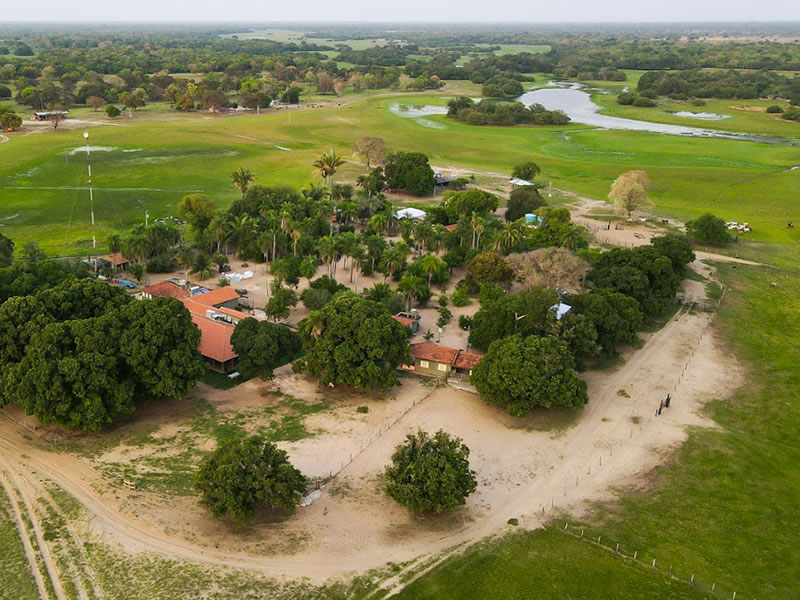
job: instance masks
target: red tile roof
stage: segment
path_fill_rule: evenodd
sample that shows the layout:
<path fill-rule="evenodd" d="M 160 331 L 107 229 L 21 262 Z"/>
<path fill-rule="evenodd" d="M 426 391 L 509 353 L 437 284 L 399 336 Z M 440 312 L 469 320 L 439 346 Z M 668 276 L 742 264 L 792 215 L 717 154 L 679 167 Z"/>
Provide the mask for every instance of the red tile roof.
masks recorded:
<path fill-rule="evenodd" d="M 456 230 L 458 226 L 458 224 L 453 224 L 445 226 L 445 229 L 450 232 L 452 232 Z"/>
<path fill-rule="evenodd" d="M 201 341 L 198 349 L 203 356 L 216 360 L 220 362 L 225 362 L 238 356 L 234 351 L 230 341 L 235 327 L 229 324 L 213 320 L 203 315 L 192 312 L 191 316 L 193 321 L 199 329 L 201 333 Z"/>
<path fill-rule="evenodd" d="M 410 345 L 411 356 L 418 359 L 431 361 L 453 365 L 460 351 L 457 349 L 441 346 L 433 343 L 423 342 Z"/>
<path fill-rule="evenodd" d="M 152 297 L 166 297 L 184 298 L 188 297 L 188 292 L 176 285 L 167 281 L 157 283 L 147 286 L 139 291 Z"/>
<path fill-rule="evenodd" d="M 456 368 L 468 369 L 472 370 L 475 366 L 483 357 L 482 355 L 468 352 L 461 351 L 458 355 L 453 366 Z"/>
<path fill-rule="evenodd" d="M 400 323 L 405 326 L 410 327 L 417 323 L 417 320 L 412 318 L 400 316 L 395 314 L 392 318 Z"/>
<path fill-rule="evenodd" d="M 226 286 L 224 287 L 219 287 L 202 294 L 197 295 L 192 297 L 193 300 L 209 307 L 218 305 L 239 298 L 239 294 L 231 286 Z"/>
<path fill-rule="evenodd" d="M 107 259 L 115 266 L 120 266 L 129 263 L 129 260 L 120 253 L 114 253 L 107 255 Z"/>

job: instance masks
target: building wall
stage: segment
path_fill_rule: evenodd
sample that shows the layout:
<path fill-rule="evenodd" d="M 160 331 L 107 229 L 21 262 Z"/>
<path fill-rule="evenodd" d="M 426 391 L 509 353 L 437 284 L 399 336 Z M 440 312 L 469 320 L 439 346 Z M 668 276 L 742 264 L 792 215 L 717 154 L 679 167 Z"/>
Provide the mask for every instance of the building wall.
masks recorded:
<path fill-rule="evenodd" d="M 449 364 L 432 361 L 426 361 L 419 359 L 415 359 L 415 370 L 423 374 L 440 377 L 446 377 L 449 373 L 451 368 Z"/>
<path fill-rule="evenodd" d="M 238 298 L 219 304 L 215 305 L 217 308 L 222 307 L 223 307 L 234 310 L 238 310 L 239 306 L 239 302 Z"/>

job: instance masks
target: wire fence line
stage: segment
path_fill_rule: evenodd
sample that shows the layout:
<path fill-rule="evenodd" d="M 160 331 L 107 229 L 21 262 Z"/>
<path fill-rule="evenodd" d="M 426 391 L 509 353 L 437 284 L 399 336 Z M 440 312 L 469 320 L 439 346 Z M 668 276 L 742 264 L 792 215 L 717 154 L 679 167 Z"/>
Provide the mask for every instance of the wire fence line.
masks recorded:
<path fill-rule="evenodd" d="M 665 577 L 710 594 L 716 597 L 731 600 L 744 599 L 732 585 L 717 583 L 713 577 L 695 573 L 690 569 L 668 559 L 660 558 L 635 549 L 628 548 L 611 536 L 605 535 L 582 524 L 571 524 L 565 520 L 563 527 L 554 523 L 551 528 L 581 541 L 600 548 L 620 558 L 654 570 Z"/>
<path fill-rule="evenodd" d="M 393 419 L 385 421 L 377 433 L 371 434 L 367 440 L 361 442 L 359 450 L 350 454 L 348 460 L 340 461 L 340 468 L 334 471 L 330 470 L 327 478 L 317 478 L 316 481 L 326 484 L 330 482 L 341 473 L 383 436 L 412 410 L 418 405 L 429 398 L 437 390 L 445 384 L 441 381 L 436 380 L 434 386 L 426 395 L 419 399 L 414 399 L 410 405 Z"/>

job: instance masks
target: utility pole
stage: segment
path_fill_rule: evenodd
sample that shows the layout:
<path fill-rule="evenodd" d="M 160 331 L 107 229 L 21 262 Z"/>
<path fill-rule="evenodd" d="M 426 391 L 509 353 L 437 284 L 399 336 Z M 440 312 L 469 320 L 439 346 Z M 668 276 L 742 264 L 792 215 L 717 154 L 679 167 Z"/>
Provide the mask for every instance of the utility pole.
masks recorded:
<path fill-rule="evenodd" d="M 87 162 L 88 172 L 88 181 L 90 205 L 91 220 L 93 243 L 93 250 L 96 251 L 95 219 L 93 199 L 92 176 L 90 158 L 89 131 L 84 131 L 83 136 L 86 143 Z M 95 255 L 94 269 L 96 273 L 97 270 L 97 257 Z"/>
<path fill-rule="evenodd" d="M 149 225 L 149 211 L 145 211 L 145 225 L 147 229 Z"/>

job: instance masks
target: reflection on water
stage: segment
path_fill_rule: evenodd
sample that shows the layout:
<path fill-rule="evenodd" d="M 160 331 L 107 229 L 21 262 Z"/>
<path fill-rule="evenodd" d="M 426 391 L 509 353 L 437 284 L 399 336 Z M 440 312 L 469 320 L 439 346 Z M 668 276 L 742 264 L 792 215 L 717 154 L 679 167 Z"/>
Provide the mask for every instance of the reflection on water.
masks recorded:
<path fill-rule="evenodd" d="M 730 115 L 716 113 L 681 111 L 667 111 L 671 114 L 681 117 L 698 119 L 703 120 L 722 120 L 730 118 Z"/>
<path fill-rule="evenodd" d="M 408 105 L 395 103 L 390 105 L 389 110 L 395 115 L 408 118 L 418 118 L 436 115 L 446 115 L 448 110 L 446 106 L 420 105 Z"/>

